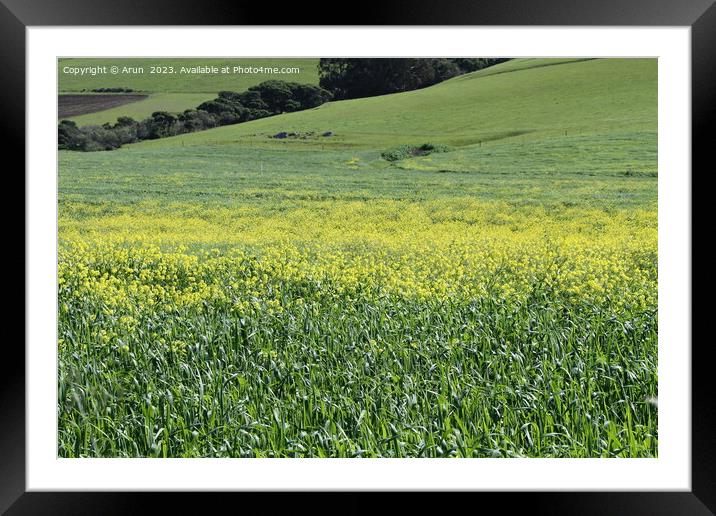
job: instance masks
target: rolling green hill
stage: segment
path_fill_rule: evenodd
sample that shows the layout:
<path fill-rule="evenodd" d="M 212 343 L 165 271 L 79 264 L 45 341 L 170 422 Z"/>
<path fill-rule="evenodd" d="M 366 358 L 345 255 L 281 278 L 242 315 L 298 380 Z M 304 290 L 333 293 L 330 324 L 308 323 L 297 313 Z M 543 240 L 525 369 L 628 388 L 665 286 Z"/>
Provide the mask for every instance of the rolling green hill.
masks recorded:
<path fill-rule="evenodd" d="M 213 99 L 221 90 L 242 91 L 261 82 L 272 79 L 311 84 L 318 84 L 317 58 L 295 58 L 281 59 L 259 58 L 121 58 L 108 59 L 88 58 L 69 58 L 58 60 L 59 93 L 76 93 L 99 88 L 122 87 L 151 94 L 147 99 L 115 108 L 70 118 L 80 125 L 100 125 L 106 122 L 114 123 L 119 116 L 129 116 L 136 119 L 145 118 L 155 111 L 180 112 L 194 107 L 207 100 Z M 66 67 L 79 68 L 102 65 L 109 67 L 113 66 L 144 69 L 141 73 L 137 72 L 114 74 L 81 75 L 65 73 Z M 205 74 L 201 73 L 181 73 L 181 67 L 189 69 L 200 66 L 233 67 L 264 69 L 256 73 Z M 151 66 L 172 67 L 175 73 L 152 73 Z M 268 68 L 286 72 L 288 68 L 298 68 L 300 73 L 272 73 Z"/>
<path fill-rule="evenodd" d="M 383 96 L 329 103 L 314 109 L 157 141 L 141 142 L 136 147 L 248 143 L 276 146 L 329 146 L 335 148 L 377 149 L 399 144 L 442 143 L 461 148 L 499 141 L 530 141 L 555 138 L 615 133 L 656 141 L 657 119 L 657 61 L 653 59 L 578 59 L 568 60 L 531 59 L 511 61 L 470 74 L 464 75 L 425 89 Z M 302 133 L 332 131 L 332 138 L 272 140 L 267 137 L 282 131 Z"/>

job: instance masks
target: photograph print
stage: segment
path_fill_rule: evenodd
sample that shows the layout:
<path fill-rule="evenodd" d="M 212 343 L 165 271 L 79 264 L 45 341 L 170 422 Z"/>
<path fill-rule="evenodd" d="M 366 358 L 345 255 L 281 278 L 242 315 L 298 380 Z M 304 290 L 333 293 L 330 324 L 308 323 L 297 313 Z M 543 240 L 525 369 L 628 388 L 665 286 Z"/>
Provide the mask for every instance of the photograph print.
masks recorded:
<path fill-rule="evenodd" d="M 62 58 L 58 59 L 58 280 L 57 457 L 256 458 L 605 458 L 658 456 L 657 60 L 634 58 Z"/>

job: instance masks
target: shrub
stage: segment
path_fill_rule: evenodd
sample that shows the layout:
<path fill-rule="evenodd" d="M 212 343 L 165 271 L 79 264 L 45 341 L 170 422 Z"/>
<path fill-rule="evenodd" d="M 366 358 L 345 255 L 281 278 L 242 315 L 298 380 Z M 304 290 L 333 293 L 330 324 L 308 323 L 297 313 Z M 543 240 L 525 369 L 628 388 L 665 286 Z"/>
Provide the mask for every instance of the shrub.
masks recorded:
<path fill-rule="evenodd" d="M 387 150 L 381 153 L 381 157 L 386 160 L 391 162 L 401 160 L 407 158 L 410 154 L 413 147 L 409 145 L 400 145 L 400 146 Z"/>
<path fill-rule="evenodd" d="M 125 116 L 122 116 L 117 118 L 117 122 L 114 127 L 126 127 L 133 126 L 137 123 L 133 118 Z"/>
<path fill-rule="evenodd" d="M 201 104 L 197 108 L 197 110 L 202 110 L 214 114 L 221 114 L 226 112 L 230 112 L 234 110 L 235 105 L 230 102 L 226 99 L 220 98 L 214 99 L 216 100 L 207 101 Z"/>
<path fill-rule="evenodd" d="M 268 111 L 268 106 L 261 96 L 260 92 L 256 91 L 245 91 L 245 92 L 238 94 L 238 101 L 244 106 L 249 109 L 254 110 Z"/>
<path fill-rule="evenodd" d="M 451 150 L 448 146 L 441 144 L 424 143 L 418 146 L 405 144 L 385 151 L 380 156 L 387 161 L 393 162 L 415 156 L 421 156 L 436 153 L 448 152 Z"/>
<path fill-rule="evenodd" d="M 251 112 L 251 116 L 250 120 L 255 119 L 257 119 L 271 116 L 272 114 L 270 111 L 266 110 L 252 110 Z"/>
<path fill-rule="evenodd" d="M 114 131 L 105 127 L 95 126 L 81 127 L 81 131 L 86 135 L 86 139 L 81 150 L 87 151 L 100 150 L 112 150 L 121 146 L 120 139 Z"/>
<path fill-rule="evenodd" d="M 413 153 L 416 155 L 422 155 L 434 153 L 440 153 L 449 152 L 451 149 L 447 145 L 441 144 L 425 143 L 415 149 Z"/>
<path fill-rule="evenodd" d="M 301 105 L 301 109 L 308 109 L 316 107 L 330 100 L 332 96 L 330 92 L 318 86 L 306 84 L 291 83 L 292 87 L 293 98 Z"/>
<path fill-rule="evenodd" d="M 285 111 L 285 105 L 288 100 L 292 99 L 292 91 L 288 84 L 282 81 L 274 80 L 270 80 L 249 88 L 249 91 L 255 91 L 259 93 L 262 99 L 266 104 L 269 110 L 277 114 Z"/>
<path fill-rule="evenodd" d="M 286 102 L 284 106 L 284 111 L 287 112 L 292 112 L 301 110 L 301 104 L 297 101 L 292 99 L 287 101 Z"/>
<path fill-rule="evenodd" d="M 118 87 L 103 87 L 101 88 L 96 88 L 91 90 L 92 92 L 109 93 L 127 93 L 136 91 L 130 88 Z"/>
<path fill-rule="evenodd" d="M 182 132 L 193 132 L 215 127 L 219 124 L 216 116 L 206 111 L 200 110 L 185 110 L 178 118 L 183 125 L 183 129 Z"/>
<path fill-rule="evenodd" d="M 170 113 L 163 111 L 153 112 L 150 120 L 148 118 L 149 139 L 156 139 L 175 135 L 179 133 L 178 119 Z"/>
<path fill-rule="evenodd" d="M 76 125 L 75 121 L 67 120 L 61 120 L 58 126 L 58 147 L 61 149 L 76 150 L 80 150 L 83 137 L 82 133 Z"/>

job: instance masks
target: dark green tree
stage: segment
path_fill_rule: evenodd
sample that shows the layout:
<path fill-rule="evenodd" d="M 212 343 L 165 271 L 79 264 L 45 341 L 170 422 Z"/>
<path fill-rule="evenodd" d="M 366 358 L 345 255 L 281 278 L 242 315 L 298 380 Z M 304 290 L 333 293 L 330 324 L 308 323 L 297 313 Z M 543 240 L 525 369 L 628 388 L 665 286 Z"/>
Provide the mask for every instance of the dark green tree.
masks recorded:
<path fill-rule="evenodd" d="M 496 64 L 504 59 L 425 58 L 324 58 L 319 61 L 319 76 L 320 86 L 332 93 L 335 99 L 345 99 L 366 97 L 412 90 L 429 86 L 458 75 Z"/>

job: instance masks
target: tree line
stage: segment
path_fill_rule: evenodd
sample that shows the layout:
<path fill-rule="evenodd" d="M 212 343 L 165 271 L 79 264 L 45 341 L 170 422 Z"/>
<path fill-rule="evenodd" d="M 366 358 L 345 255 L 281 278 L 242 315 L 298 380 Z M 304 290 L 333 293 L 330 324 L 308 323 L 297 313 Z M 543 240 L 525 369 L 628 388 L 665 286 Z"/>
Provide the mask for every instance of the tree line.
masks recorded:
<path fill-rule="evenodd" d="M 319 85 L 332 93 L 334 100 L 360 98 L 419 89 L 435 84 L 459 75 L 479 70 L 507 60 L 506 58 L 321 58 L 319 62 Z"/>
<path fill-rule="evenodd" d="M 318 86 L 273 80 L 254 86 L 243 92 L 223 91 L 214 99 L 177 115 L 164 111 L 156 111 L 148 118 L 138 121 L 130 117 L 119 117 L 116 123 L 81 127 L 71 120 L 61 120 L 58 129 L 58 145 L 60 149 L 86 151 L 112 150 L 129 143 L 172 136 L 199 131 L 225 125 L 235 124 L 288 112 L 303 110 L 319 106 L 332 98 L 330 92 Z"/>

